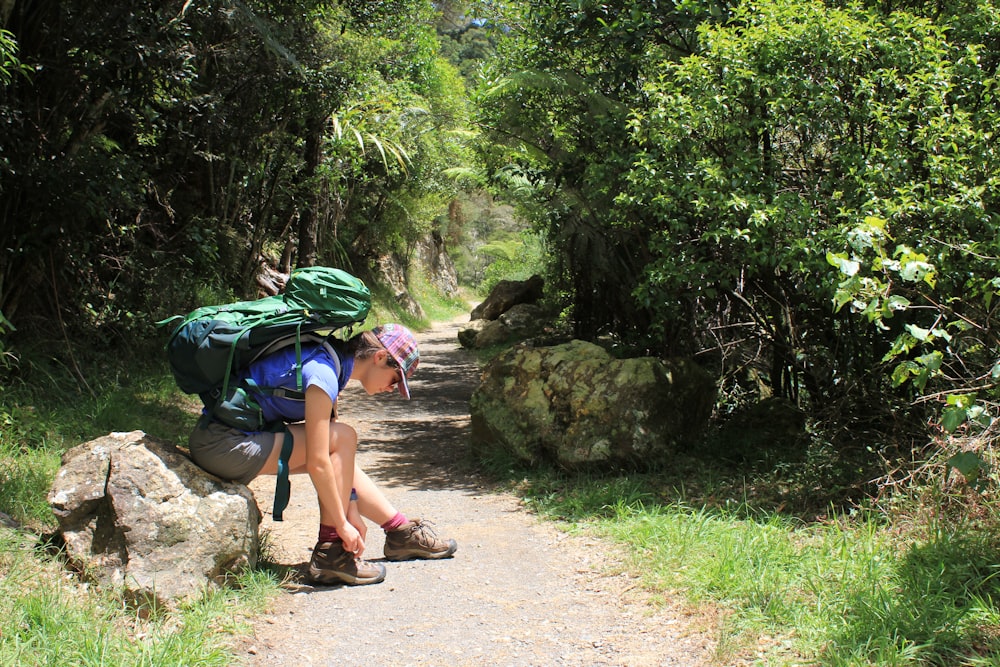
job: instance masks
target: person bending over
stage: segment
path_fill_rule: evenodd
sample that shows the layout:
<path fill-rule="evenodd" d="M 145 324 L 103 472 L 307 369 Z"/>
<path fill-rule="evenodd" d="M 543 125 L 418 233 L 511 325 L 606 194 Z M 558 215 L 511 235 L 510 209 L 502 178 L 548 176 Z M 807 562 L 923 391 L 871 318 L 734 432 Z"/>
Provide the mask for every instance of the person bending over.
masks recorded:
<path fill-rule="evenodd" d="M 238 379 L 262 411 L 265 422 L 286 424 L 284 432 L 246 432 L 226 425 L 206 411 L 188 440 L 193 461 L 214 475 L 247 484 L 259 475 L 277 475 L 281 465 L 291 474 L 308 474 L 316 490 L 320 513 L 319 537 L 309 563 L 309 578 L 316 583 L 376 584 L 385 578 L 385 566 L 362 559 L 366 531 L 365 516 L 386 531 L 384 554 L 387 560 L 451 558 L 458 546 L 453 539 L 440 539 L 428 523 L 402 515 L 355 462 L 358 439 L 355 429 L 336 419 L 335 405 L 340 392 L 350 380 L 358 380 L 369 395 L 397 390 L 407 400 L 410 396 L 408 381 L 419 364 L 419 351 L 411 330 L 399 324 L 385 324 L 344 341 L 334 340 L 329 344 L 303 342 L 299 351 L 293 346 L 282 348 L 252 363 Z M 283 396 L 280 388 L 294 389 L 304 387 L 305 401 Z"/>

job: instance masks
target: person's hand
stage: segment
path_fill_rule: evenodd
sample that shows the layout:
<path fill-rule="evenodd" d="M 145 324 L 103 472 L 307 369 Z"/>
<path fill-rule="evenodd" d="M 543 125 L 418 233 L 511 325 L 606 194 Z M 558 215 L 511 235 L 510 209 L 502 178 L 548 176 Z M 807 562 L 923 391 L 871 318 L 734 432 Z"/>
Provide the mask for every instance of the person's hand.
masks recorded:
<path fill-rule="evenodd" d="M 357 502 L 352 500 L 349 504 L 347 515 L 348 522 L 357 529 L 363 543 L 366 539 L 367 533 L 367 525 L 363 519 L 359 511 Z"/>
<path fill-rule="evenodd" d="M 338 528 L 338 534 L 342 540 L 343 546 L 346 550 L 354 553 L 356 557 L 360 558 L 365 548 L 364 540 L 357 528 L 348 521 L 342 528 Z"/>

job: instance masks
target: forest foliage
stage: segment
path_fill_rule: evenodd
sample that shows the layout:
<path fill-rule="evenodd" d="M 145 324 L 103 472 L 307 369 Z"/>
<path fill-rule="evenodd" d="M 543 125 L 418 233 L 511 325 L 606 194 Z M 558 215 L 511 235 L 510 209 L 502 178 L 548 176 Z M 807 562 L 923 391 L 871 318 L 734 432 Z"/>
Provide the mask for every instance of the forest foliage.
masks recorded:
<path fill-rule="evenodd" d="M 725 399 L 740 403 L 774 395 L 792 400 L 806 411 L 814 437 L 842 448 L 862 443 L 875 452 L 890 444 L 921 447 L 934 436 L 964 435 L 979 453 L 992 441 L 1000 367 L 997 356 L 998 214 L 997 6 L 993 3 L 942 2 L 850 3 L 786 0 L 761 2 L 628 0 L 618 3 L 547 0 L 509 5 L 505 23 L 517 27 L 518 37 L 504 44 L 489 86 L 480 90 L 476 112 L 488 137 L 485 159 L 497 180 L 515 173 L 533 186 L 523 208 L 550 242 L 556 274 L 571 297 L 577 336 L 612 338 L 628 351 L 694 355 L 719 374 Z M 978 459 L 965 456 L 962 470 L 974 474 Z"/>
<path fill-rule="evenodd" d="M 189 309 L 207 294 L 249 296 L 263 261 L 283 269 L 322 262 L 348 268 L 367 277 L 379 256 L 395 253 L 405 257 L 429 231 L 458 187 L 445 168 L 467 164 L 467 95 L 458 69 L 440 57 L 432 4 L 423 0 L 258 2 L 239 0 L 148 4 L 5 2 L 4 86 L 0 95 L 0 202 L 0 312 L 20 330 L 47 330 L 53 322 L 120 344 L 161 315 Z"/>

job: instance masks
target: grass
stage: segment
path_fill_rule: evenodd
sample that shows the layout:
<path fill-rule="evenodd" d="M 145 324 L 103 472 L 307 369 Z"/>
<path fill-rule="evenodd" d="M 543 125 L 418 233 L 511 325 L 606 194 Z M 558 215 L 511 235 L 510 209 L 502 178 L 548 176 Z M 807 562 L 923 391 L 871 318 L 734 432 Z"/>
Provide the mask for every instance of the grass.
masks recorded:
<path fill-rule="evenodd" d="M 232 637 L 247 632 L 249 613 L 262 611 L 274 588 L 273 580 L 257 572 L 247 572 L 238 580 L 239 589 L 213 591 L 175 613 L 159 613 L 145 619 L 111 592 L 83 586 L 64 571 L 60 563 L 35 547 L 22 532 L 0 529 L 0 607 L 0 665 L 69 667 L 107 665 L 161 666 L 166 665 L 204 666 L 225 666 L 234 663 L 230 644 Z"/>
<path fill-rule="evenodd" d="M 448 296 L 435 289 L 420 272 L 415 271 L 410 274 L 409 284 L 411 295 L 420 305 L 423 312 L 423 317 L 416 317 L 404 309 L 384 286 L 377 285 L 373 287 L 373 306 L 365 324 L 374 325 L 387 322 L 398 322 L 416 331 L 426 329 L 434 322 L 449 321 L 463 314 L 468 314 L 472 308 L 469 304 L 471 298 L 463 288 L 456 295 Z"/>
<path fill-rule="evenodd" d="M 641 575 L 645 587 L 654 592 L 684 596 L 692 606 L 708 605 L 721 610 L 716 660 L 721 664 L 860 666 L 864 665 L 949 666 L 1000 665 L 1000 542 L 997 531 L 981 522 L 941 516 L 919 523 L 869 512 L 837 513 L 811 521 L 753 508 L 745 500 L 708 504 L 685 493 L 680 485 L 670 486 L 670 480 L 695 479 L 700 472 L 685 467 L 666 474 L 599 477 L 531 473 L 520 477 L 518 489 L 540 513 L 623 545 L 624 567 Z"/>
<path fill-rule="evenodd" d="M 87 371 L 89 389 L 76 384 L 69 373 L 48 358 L 24 355 L 20 378 L 31 377 L 37 381 L 10 380 L 0 396 L 0 510 L 36 530 L 55 527 L 45 496 L 59 465 L 62 453 L 68 448 L 112 431 L 142 430 L 153 436 L 183 444 L 195 418 L 191 401 L 180 395 L 162 360 L 125 364 L 109 358 L 95 358 Z"/>

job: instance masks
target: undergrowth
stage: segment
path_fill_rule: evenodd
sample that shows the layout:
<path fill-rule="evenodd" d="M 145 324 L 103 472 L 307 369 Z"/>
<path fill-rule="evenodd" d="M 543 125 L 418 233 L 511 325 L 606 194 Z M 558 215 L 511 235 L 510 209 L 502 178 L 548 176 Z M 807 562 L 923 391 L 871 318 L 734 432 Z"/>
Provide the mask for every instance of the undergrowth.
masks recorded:
<path fill-rule="evenodd" d="M 44 552 L 22 532 L 0 528 L 0 658 L 0 665 L 67 667 L 117 665 L 159 667 L 163 665 L 221 667 L 233 664 L 232 638 L 248 631 L 249 614 L 262 611 L 275 590 L 274 580 L 264 573 L 251 571 L 240 576 L 234 588 L 207 592 L 199 599 L 185 605 L 174 613 L 158 612 L 148 616 L 124 603 L 114 592 L 84 585 L 66 572 L 60 561 Z"/>

